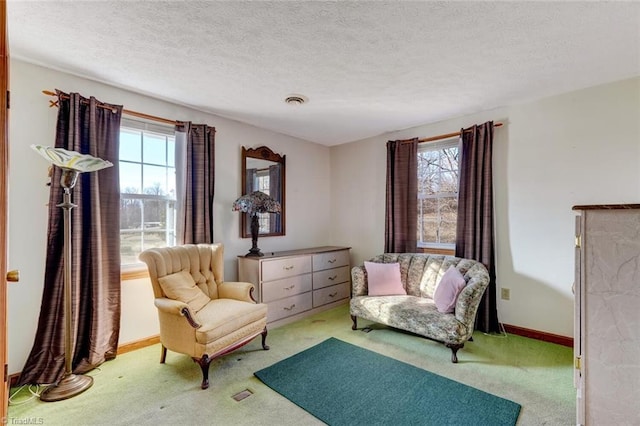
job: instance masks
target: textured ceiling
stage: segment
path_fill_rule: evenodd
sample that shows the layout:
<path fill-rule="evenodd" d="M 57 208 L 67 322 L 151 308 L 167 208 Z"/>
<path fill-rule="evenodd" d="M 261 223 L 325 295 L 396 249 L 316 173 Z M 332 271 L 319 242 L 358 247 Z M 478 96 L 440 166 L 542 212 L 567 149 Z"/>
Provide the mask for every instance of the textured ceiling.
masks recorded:
<path fill-rule="evenodd" d="M 299 1 L 277 2 L 22 1 L 8 0 L 9 41 L 12 57 L 74 74 L 325 145 L 335 145 L 427 123 L 640 75 L 640 2 L 413 2 Z M 293 92 L 310 98 L 304 106 L 285 105 L 284 98 Z"/>

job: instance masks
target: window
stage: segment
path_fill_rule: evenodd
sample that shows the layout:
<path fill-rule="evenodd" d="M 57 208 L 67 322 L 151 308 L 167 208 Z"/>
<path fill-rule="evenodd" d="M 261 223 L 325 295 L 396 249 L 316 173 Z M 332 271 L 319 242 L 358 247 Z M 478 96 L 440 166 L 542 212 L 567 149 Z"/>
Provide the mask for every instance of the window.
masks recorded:
<path fill-rule="evenodd" d="M 449 249 L 455 248 L 458 199 L 459 175 L 459 158 L 458 139 L 450 139 L 438 143 L 420 144 L 418 150 L 418 246 L 423 247 Z"/>
<path fill-rule="evenodd" d="M 254 191 L 260 191 L 270 196 L 270 179 L 269 170 L 265 168 L 261 169 L 257 169 L 254 179 Z M 270 213 L 258 213 L 259 227 L 259 233 L 269 233 L 270 229 Z"/>
<path fill-rule="evenodd" d="M 176 245 L 176 211 L 175 142 L 173 127 L 163 126 L 123 119 L 120 131 L 119 165 L 120 169 L 120 234 L 121 264 L 139 263 L 138 256 L 141 251 L 150 248 Z"/>

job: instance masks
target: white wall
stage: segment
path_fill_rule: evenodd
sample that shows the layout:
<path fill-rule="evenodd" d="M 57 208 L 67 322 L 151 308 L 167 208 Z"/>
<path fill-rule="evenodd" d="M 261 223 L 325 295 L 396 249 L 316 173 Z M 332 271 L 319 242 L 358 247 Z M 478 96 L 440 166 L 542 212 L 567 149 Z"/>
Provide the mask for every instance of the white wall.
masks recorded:
<path fill-rule="evenodd" d="M 51 108 L 41 90 L 57 88 L 94 96 L 105 102 L 124 104 L 125 108 L 168 118 L 205 123 L 216 127 L 216 160 L 215 239 L 225 244 L 226 280 L 236 280 L 236 256 L 246 253 L 251 241 L 239 238 L 239 214 L 231 211 L 231 204 L 240 193 L 240 147 L 266 145 L 287 157 L 287 236 L 259 239 L 261 249 L 271 251 L 331 244 L 352 246 L 352 260 L 355 264 L 384 251 L 385 144 L 387 140 L 436 135 L 490 120 L 505 122 L 505 126 L 496 129 L 494 153 L 498 286 L 511 288 L 511 301 L 499 301 L 499 318 L 502 322 L 567 336 L 572 336 L 573 204 L 640 202 L 640 78 L 604 85 L 512 107 L 497 109 L 329 148 L 12 59 L 11 74 L 9 217 L 9 267 L 21 270 L 21 282 L 10 284 L 8 297 L 9 373 L 20 372 L 33 343 L 41 300 L 44 271 L 48 195 L 46 163 L 28 147 L 31 143 L 53 145 L 57 109 Z M 124 282 L 121 344 L 158 334 L 150 284 L 145 279 Z"/>
<path fill-rule="evenodd" d="M 49 98 L 40 92 L 57 88 L 66 92 L 79 92 L 85 96 L 94 96 L 102 101 L 122 105 L 127 109 L 167 118 L 208 124 L 216 127 L 216 174 L 214 212 L 215 218 L 214 239 L 225 244 L 225 279 L 234 281 L 237 276 L 236 256 L 245 254 L 251 246 L 250 240 L 239 238 L 239 213 L 231 211 L 232 202 L 240 195 L 241 147 L 269 146 L 274 152 L 286 155 L 286 236 L 261 238 L 258 245 L 265 251 L 285 250 L 330 244 L 329 148 L 184 107 L 16 60 L 11 60 L 11 77 L 9 210 L 9 229 L 8 260 L 10 267 L 21 271 L 21 282 L 9 285 L 8 302 L 9 373 L 14 374 L 22 369 L 34 340 L 42 294 L 46 245 L 48 189 L 46 185 L 48 164 L 28 147 L 32 144 L 54 145 L 57 108 L 48 108 Z M 158 334 L 156 315 L 150 285 L 145 279 L 123 282 L 121 344 Z"/>
<path fill-rule="evenodd" d="M 574 215 L 572 205 L 606 203 L 640 203 L 640 77 L 523 104 L 413 128 L 331 148 L 331 187 L 333 244 L 352 245 L 352 260 L 358 264 L 384 250 L 384 208 L 387 140 L 438 135 L 490 120 L 504 122 L 504 126 L 495 130 L 494 157 L 497 260 L 497 286 L 511 289 L 511 301 L 499 301 L 499 320 L 505 323 L 566 336 L 573 336 L 573 299 L 571 288 L 574 278 Z"/>

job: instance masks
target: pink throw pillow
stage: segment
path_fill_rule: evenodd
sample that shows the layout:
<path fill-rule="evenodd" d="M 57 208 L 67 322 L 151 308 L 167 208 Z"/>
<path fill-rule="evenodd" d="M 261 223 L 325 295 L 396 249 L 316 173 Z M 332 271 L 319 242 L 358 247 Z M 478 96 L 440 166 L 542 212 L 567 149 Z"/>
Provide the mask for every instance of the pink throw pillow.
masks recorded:
<path fill-rule="evenodd" d="M 397 295 L 406 295 L 407 293 L 403 287 L 401 279 L 399 263 L 383 263 L 369 262 L 365 261 L 364 264 L 367 274 L 368 280 L 368 294 L 372 296 Z"/>
<path fill-rule="evenodd" d="M 452 265 L 443 276 L 434 291 L 434 301 L 438 311 L 442 313 L 453 313 L 454 311 L 458 296 L 462 290 L 466 285 L 464 278 L 460 272 Z"/>

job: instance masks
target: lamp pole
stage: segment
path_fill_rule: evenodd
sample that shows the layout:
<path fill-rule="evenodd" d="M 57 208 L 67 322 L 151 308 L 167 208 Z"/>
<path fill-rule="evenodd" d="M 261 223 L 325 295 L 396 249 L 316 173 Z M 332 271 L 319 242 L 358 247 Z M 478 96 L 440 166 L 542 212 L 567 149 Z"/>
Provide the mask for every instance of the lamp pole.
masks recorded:
<path fill-rule="evenodd" d="M 63 196 L 63 202 L 56 206 L 63 208 L 64 240 L 63 265 L 64 269 L 63 297 L 64 309 L 64 325 L 65 371 L 62 379 L 44 390 L 40 396 L 41 401 L 51 402 L 70 398 L 84 391 L 93 385 L 93 380 L 91 376 L 73 374 L 72 365 L 73 356 L 72 339 L 72 264 L 71 219 L 71 211 L 76 205 L 71 202 L 71 192 L 77 181 L 79 171 L 62 167 L 61 185 L 64 191 Z"/>

